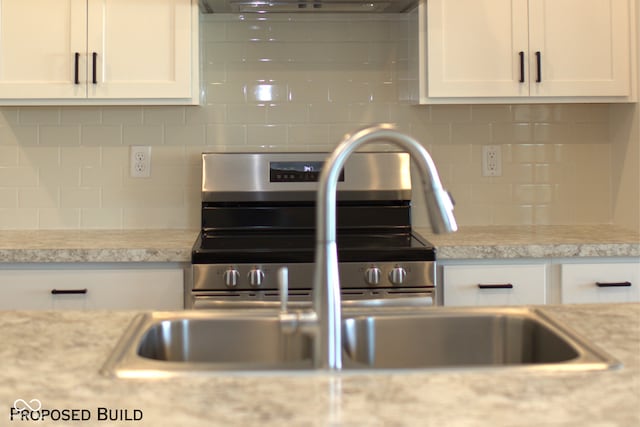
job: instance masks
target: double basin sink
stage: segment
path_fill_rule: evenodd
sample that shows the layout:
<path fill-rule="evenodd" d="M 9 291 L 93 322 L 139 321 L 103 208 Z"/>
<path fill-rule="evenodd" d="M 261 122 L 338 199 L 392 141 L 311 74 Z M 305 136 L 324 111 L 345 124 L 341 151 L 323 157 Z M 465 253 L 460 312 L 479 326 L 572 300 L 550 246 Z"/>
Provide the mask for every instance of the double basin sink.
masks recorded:
<path fill-rule="evenodd" d="M 448 368 L 461 369 L 497 368 L 598 370 L 619 367 L 619 362 L 537 309 L 519 308 L 413 308 L 360 312 L 343 311 L 343 371 L 411 370 Z M 126 378 L 156 378 L 237 372 L 313 371 L 313 338 L 300 333 L 284 334 L 281 329 L 276 311 L 223 311 L 154 312 L 138 315 L 125 332 L 102 369 L 103 374 Z"/>

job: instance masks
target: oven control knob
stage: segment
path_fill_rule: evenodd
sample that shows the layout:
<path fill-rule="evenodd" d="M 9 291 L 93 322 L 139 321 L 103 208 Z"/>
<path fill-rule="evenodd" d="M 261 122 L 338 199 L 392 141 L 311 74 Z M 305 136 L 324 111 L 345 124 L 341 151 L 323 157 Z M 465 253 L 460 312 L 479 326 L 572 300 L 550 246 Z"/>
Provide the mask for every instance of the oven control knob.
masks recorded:
<path fill-rule="evenodd" d="M 403 267 L 397 266 L 390 271 L 389 275 L 389 279 L 392 284 L 397 286 L 403 284 L 405 280 L 406 275 L 406 271 Z"/>
<path fill-rule="evenodd" d="M 223 274 L 223 278 L 225 285 L 229 288 L 233 288 L 237 287 L 239 279 L 239 274 L 238 270 L 233 268 L 228 268 Z"/>
<path fill-rule="evenodd" d="M 249 271 L 248 276 L 249 282 L 252 287 L 259 287 L 263 284 L 264 278 L 264 273 L 261 269 L 257 268 L 254 268 Z"/>
<path fill-rule="evenodd" d="M 365 270 L 364 276 L 365 282 L 370 285 L 378 285 L 380 284 L 381 276 L 381 272 L 380 268 L 373 266 Z"/>

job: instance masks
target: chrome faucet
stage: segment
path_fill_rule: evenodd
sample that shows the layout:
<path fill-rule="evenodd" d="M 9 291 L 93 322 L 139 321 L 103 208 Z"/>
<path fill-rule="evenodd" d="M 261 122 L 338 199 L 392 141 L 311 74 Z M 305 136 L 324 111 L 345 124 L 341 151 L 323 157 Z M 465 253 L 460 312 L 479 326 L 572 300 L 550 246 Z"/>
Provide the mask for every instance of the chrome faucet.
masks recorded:
<path fill-rule="evenodd" d="M 336 370 L 342 369 L 341 302 L 336 237 L 336 192 L 339 175 L 349 156 L 361 146 L 372 143 L 391 143 L 408 152 L 418 170 L 425 195 L 426 204 L 432 229 L 435 233 L 452 232 L 458 230 L 453 211 L 453 203 L 448 193 L 443 189 L 435 166 L 431 157 L 424 147 L 414 139 L 397 131 L 392 125 L 382 124 L 348 134 L 325 161 L 318 183 L 316 214 L 316 233 L 315 272 L 313 286 L 313 310 L 295 314 L 286 312 L 286 274 L 281 274 L 281 293 L 284 302 L 280 317 L 284 332 L 291 332 L 297 329 L 314 336 L 314 366 L 319 369 Z"/>

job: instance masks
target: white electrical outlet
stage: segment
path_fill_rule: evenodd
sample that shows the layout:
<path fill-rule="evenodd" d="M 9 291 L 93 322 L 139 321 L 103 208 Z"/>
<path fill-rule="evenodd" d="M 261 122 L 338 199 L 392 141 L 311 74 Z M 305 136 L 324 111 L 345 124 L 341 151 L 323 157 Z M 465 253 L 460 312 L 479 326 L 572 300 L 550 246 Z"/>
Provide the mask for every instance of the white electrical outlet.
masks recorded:
<path fill-rule="evenodd" d="M 150 177 L 151 171 L 151 146 L 130 146 L 130 176 L 133 178 L 141 178 Z"/>
<path fill-rule="evenodd" d="M 501 145 L 486 145 L 482 147 L 482 176 L 502 176 L 502 160 Z"/>

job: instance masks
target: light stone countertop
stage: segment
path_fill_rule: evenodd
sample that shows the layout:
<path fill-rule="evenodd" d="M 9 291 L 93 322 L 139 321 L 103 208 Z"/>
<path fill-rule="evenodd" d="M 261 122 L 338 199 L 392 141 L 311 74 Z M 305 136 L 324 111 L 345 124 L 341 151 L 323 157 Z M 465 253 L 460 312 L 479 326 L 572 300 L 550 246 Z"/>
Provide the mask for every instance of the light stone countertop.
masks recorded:
<path fill-rule="evenodd" d="M 163 229 L 159 230 L 20 230 L 0 231 L 0 262 L 14 263 L 31 262 L 142 262 L 191 262 L 191 249 L 200 230 Z"/>
<path fill-rule="evenodd" d="M 463 227 L 456 233 L 435 236 L 429 229 L 418 228 L 415 230 L 436 246 L 438 259 L 456 259 L 574 257 L 640 257 L 640 234 L 610 225 L 590 226 L 485 226 Z M 191 250 L 199 231 L 195 230 L 165 229 L 167 230 L 19 230 L 0 231 L 0 263 L 47 262 L 190 262 Z"/>
<path fill-rule="evenodd" d="M 598 257 L 640 257 L 640 233 L 611 225 L 585 225 L 583 226 L 476 226 L 462 227 L 455 233 L 437 235 L 424 228 L 415 229 L 437 248 L 437 259 L 442 260 L 448 259 L 533 258 Z"/>
<path fill-rule="evenodd" d="M 105 311 L 83 312 L 74 311 L 42 312 L 0 311 L 0 404 L 0 423 L 4 426 L 34 425 L 47 426 L 71 425 L 84 426 L 120 425 L 161 427 L 165 426 L 286 427 L 377 427 L 388 426 L 523 427 L 558 426 L 630 427 L 640 425 L 640 304 L 547 306 L 542 309 L 621 361 L 624 368 L 607 371 L 530 371 L 513 368 L 474 370 L 433 370 L 398 373 L 353 373 L 331 374 L 320 372 L 263 375 L 247 373 L 225 374 L 187 378 L 140 380 L 110 378 L 100 375 L 99 369 L 135 313 Z M 85 410 L 91 419 L 74 422 L 29 422 L 10 419 L 10 409 L 19 398 L 27 402 L 38 398 L 43 409 L 56 410 L 72 409 Z M 142 421 L 107 422 L 98 420 L 99 408 L 128 410 L 131 418 L 136 408 L 142 416 Z"/>

